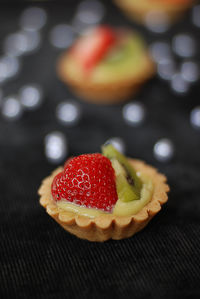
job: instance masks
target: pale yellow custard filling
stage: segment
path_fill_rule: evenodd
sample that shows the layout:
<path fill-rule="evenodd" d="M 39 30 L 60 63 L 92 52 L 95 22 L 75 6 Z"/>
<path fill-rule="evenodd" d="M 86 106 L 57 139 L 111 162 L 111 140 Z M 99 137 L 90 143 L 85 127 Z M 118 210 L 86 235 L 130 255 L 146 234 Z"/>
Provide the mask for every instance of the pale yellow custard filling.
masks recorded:
<path fill-rule="evenodd" d="M 123 202 L 123 201 L 118 199 L 118 200 L 115 205 L 111 214 L 116 215 L 117 216 L 128 216 L 137 214 L 147 203 L 151 200 L 153 192 L 153 184 L 151 180 L 147 177 L 144 175 L 140 173 L 138 173 L 138 175 L 142 181 L 143 182 L 143 186 L 141 192 L 141 196 L 139 200 L 135 200 L 127 202 Z M 63 200 L 61 200 L 56 203 L 59 208 L 68 212 L 77 214 L 78 215 L 85 216 L 90 218 L 94 218 L 103 214 L 110 214 L 110 213 L 105 212 L 97 209 L 82 207 L 72 203 L 67 202 Z"/>

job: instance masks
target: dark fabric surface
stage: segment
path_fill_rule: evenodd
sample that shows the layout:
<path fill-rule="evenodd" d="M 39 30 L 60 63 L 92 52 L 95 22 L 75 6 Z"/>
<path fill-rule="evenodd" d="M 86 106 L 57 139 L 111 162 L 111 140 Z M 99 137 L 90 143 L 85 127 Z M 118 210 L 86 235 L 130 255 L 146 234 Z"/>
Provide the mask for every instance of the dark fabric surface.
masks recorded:
<path fill-rule="evenodd" d="M 33 112 L 25 112 L 21 119 L 13 123 L 0 118 L 0 273 L 0 298 L 153 298 L 200 298 L 200 154 L 200 133 L 192 128 L 189 122 L 189 111 L 199 103 L 200 92 L 199 85 L 195 85 L 186 97 L 177 97 L 170 90 L 167 84 L 155 78 L 148 83 L 138 96 L 147 108 L 147 118 L 145 124 L 136 128 L 128 127 L 123 121 L 121 111 L 122 105 L 105 107 L 83 103 L 77 99 L 83 109 L 83 117 L 78 127 L 65 128 L 55 120 L 55 104 L 67 98 L 75 98 L 57 78 L 55 72 L 55 62 L 59 52 L 50 45 L 48 39 L 49 30 L 55 24 L 71 21 L 76 2 L 68 1 L 60 5 L 53 2 L 43 4 L 48 13 L 48 23 L 42 32 L 43 40 L 41 50 L 33 55 L 22 58 L 23 67 L 18 76 L 3 87 L 4 94 L 15 93 L 23 83 L 38 82 L 44 87 L 45 99 L 41 108 Z M 43 208 L 39 206 L 37 191 L 42 179 L 48 175 L 55 167 L 46 160 L 43 147 L 44 136 L 53 130 L 61 130 L 66 136 L 69 143 L 69 155 L 99 151 L 100 146 L 111 136 L 121 136 L 127 145 L 127 155 L 141 159 L 155 166 L 167 175 L 171 190 L 168 203 L 143 231 L 131 238 L 119 241 L 110 241 L 100 244 L 81 240 L 67 233 L 47 215 Z M 26 4 L 10 6 L 3 4 L 0 10 L 0 40 L 1 46 L 5 36 L 18 29 L 18 16 Z M 152 149 L 155 142 L 162 137 L 171 138 L 175 145 L 176 155 L 172 161 L 164 164 L 157 162 L 153 156 Z M 131 25 L 115 6 L 105 1 L 107 9 L 105 21 L 118 25 Z M 199 31 L 189 23 L 189 13 L 182 22 L 176 25 L 164 37 L 168 38 L 177 32 L 185 30 L 194 34 L 199 40 Z M 149 41 L 159 38 L 139 27 Z"/>

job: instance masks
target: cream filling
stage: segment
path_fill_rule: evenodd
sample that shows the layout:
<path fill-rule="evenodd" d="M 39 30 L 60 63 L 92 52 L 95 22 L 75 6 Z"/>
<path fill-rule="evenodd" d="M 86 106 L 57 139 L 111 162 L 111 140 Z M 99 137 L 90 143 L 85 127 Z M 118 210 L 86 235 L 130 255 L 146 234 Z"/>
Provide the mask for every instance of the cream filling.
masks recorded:
<path fill-rule="evenodd" d="M 90 218 L 94 218 L 98 216 L 100 216 L 104 214 L 112 214 L 118 216 L 128 216 L 137 214 L 147 203 L 151 200 L 153 192 L 153 184 L 151 180 L 143 174 L 139 173 L 138 175 L 141 179 L 143 183 L 143 186 L 141 192 L 141 198 L 138 200 L 136 200 L 128 202 L 122 202 L 124 201 L 118 199 L 113 209 L 112 213 L 108 213 L 98 209 L 82 207 L 72 203 L 67 202 L 63 200 L 59 201 L 56 203 L 59 208 L 60 209 L 68 212 L 77 214 L 78 215 L 85 216 Z"/>
<path fill-rule="evenodd" d="M 151 200 L 153 192 L 153 184 L 151 180 L 143 175 L 140 175 L 140 177 L 143 183 L 143 186 L 141 192 L 141 196 L 139 200 L 135 200 L 127 202 L 125 202 L 121 200 L 118 199 L 118 200 L 115 205 L 113 210 L 113 214 L 119 216 L 125 216 L 134 215 L 138 213 L 147 203 Z"/>

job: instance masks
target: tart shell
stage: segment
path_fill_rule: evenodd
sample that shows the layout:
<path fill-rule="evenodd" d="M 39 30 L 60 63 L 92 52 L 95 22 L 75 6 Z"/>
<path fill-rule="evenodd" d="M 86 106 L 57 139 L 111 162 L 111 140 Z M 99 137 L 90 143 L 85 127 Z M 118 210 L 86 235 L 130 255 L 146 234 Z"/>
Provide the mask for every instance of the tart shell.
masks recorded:
<path fill-rule="evenodd" d="M 47 213 L 67 231 L 75 235 L 80 238 L 92 241 L 102 242 L 111 239 L 119 240 L 121 239 L 130 237 L 144 228 L 153 217 L 161 210 L 161 206 L 168 200 L 167 192 L 169 191 L 169 187 L 166 183 L 166 178 L 163 174 L 158 173 L 156 169 L 139 160 L 130 159 L 129 161 L 137 171 L 144 174 L 150 178 L 154 185 L 152 197 L 149 203 L 143 207 L 141 211 L 134 215 L 128 216 L 118 216 L 111 214 L 102 215 L 92 219 L 88 217 L 76 215 L 76 214 L 59 209 L 56 204 L 51 198 L 51 186 L 54 176 L 64 169 L 61 167 L 57 169 L 48 177 L 43 180 L 38 192 L 40 196 L 40 204 L 45 208 Z"/>
<path fill-rule="evenodd" d="M 114 1 L 125 13 L 129 18 L 139 23 L 145 24 L 147 15 L 150 11 L 149 7 L 142 7 L 136 3 L 131 3 L 125 0 L 114 0 Z M 185 11 L 191 7 L 194 2 L 195 1 L 191 1 L 191 3 L 179 5 L 172 5 L 174 4 L 168 5 L 164 5 L 160 6 L 160 4 L 155 11 L 157 12 L 166 13 L 170 22 L 172 23 L 181 17 Z"/>
<path fill-rule="evenodd" d="M 68 52 L 66 52 L 59 57 L 57 64 L 57 72 L 60 79 L 70 87 L 72 91 L 80 98 L 92 103 L 101 104 L 112 104 L 122 102 L 128 99 L 133 95 L 138 92 L 142 84 L 152 77 L 155 72 L 155 66 L 149 55 L 143 56 L 146 63 L 145 67 L 143 71 L 139 72 L 138 76 L 134 76 L 128 80 L 122 80 L 112 83 L 96 83 L 85 80 L 79 80 L 76 78 L 72 77 L 67 67 L 67 62 L 69 58 Z"/>

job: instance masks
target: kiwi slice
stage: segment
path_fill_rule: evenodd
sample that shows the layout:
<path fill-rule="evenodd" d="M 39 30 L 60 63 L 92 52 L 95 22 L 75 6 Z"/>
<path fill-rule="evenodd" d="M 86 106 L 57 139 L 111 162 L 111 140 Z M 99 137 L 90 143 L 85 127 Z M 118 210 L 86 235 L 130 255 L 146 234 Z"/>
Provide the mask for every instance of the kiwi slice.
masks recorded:
<path fill-rule="evenodd" d="M 127 55 L 129 58 L 131 50 L 129 44 L 126 40 L 126 42 L 119 45 L 112 50 L 106 57 L 103 62 L 105 65 L 113 67 L 112 66 L 113 64 L 120 63 L 120 64 L 127 60 Z M 131 53 L 132 55 L 134 54 L 132 53 Z"/>
<path fill-rule="evenodd" d="M 124 168 L 118 161 L 117 159 L 113 159 L 111 160 L 112 164 L 113 169 L 114 168 L 116 176 L 116 183 L 118 198 L 123 201 L 126 202 L 127 202 L 138 199 L 132 187 L 128 181 L 128 180 L 125 169 Z"/>
<path fill-rule="evenodd" d="M 102 146 L 102 154 L 108 158 L 113 162 L 113 167 L 115 170 L 116 175 L 117 179 L 116 181 L 117 187 L 117 191 L 122 193 L 122 189 L 126 188 L 125 189 L 127 190 L 127 195 L 124 195 L 124 201 L 129 201 L 133 200 L 140 199 L 140 192 L 142 188 L 142 182 L 138 176 L 137 176 L 136 172 L 125 156 L 119 152 L 110 144 Z M 119 165 L 112 161 L 118 160 Z M 129 193 L 130 189 L 132 192 L 132 194 Z M 123 190 L 123 194 L 125 194 L 126 192 Z M 121 168 L 118 167 L 121 166 Z M 118 194 L 119 197 L 119 193 Z"/>
<path fill-rule="evenodd" d="M 92 82 L 105 82 L 106 84 L 110 82 L 123 81 L 129 80 L 131 78 L 135 78 L 141 71 L 141 69 L 146 68 L 146 49 L 142 39 L 136 34 L 127 34 L 118 45 L 117 45 L 110 51 L 107 54 L 101 61 L 93 70 L 91 77 Z"/>

